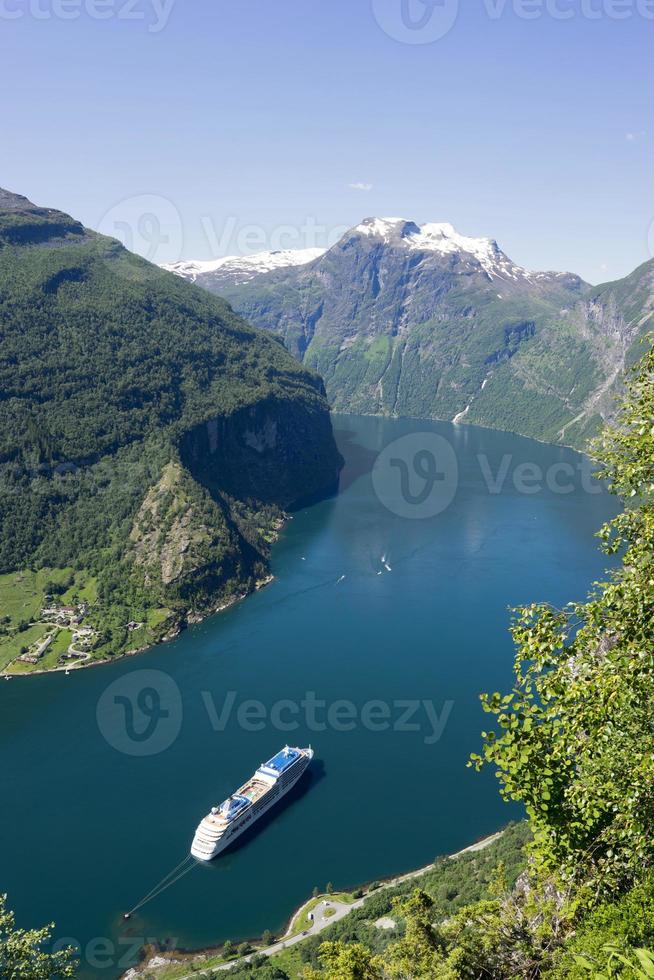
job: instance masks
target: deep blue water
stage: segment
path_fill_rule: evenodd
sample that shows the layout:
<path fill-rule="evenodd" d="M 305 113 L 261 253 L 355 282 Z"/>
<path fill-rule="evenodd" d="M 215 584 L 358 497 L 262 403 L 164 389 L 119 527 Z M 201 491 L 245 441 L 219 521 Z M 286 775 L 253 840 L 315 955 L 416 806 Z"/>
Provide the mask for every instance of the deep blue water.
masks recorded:
<path fill-rule="evenodd" d="M 115 665 L 0 684 L 0 883 L 23 926 L 57 920 L 56 936 L 76 938 L 85 949 L 84 975 L 116 977 L 129 965 L 134 939 L 170 937 L 186 948 L 278 930 L 315 885 L 343 887 L 410 869 L 496 830 L 516 813 L 500 801 L 492 773 L 476 774 L 464 765 L 484 725 L 478 694 L 510 687 L 512 662 L 508 607 L 540 599 L 558 604 L 582 598 L 606 565 L 593 534 L 617 508 L 611 497 L 584 489 L 578 454 L 503 433 L 442 423 L 336 417 L 337 439 L 347 462 L 338 495 L 297 512 L 273 552 L 274 583 L 236 607 L 187 631 L 176 641 Z M 318 761 L 301 788 L 233 852 L 193 871 L 136 914 L 125 929 L 120 916 L 186 855 L 196 823 L 212 804 L 220 801 L 284 744 L 313 744 Z M 380 460 L 374 484 L 370 472 L 379 452 L 402 437 Z M 570 482 L 571 492 L 554 492 Z"/>

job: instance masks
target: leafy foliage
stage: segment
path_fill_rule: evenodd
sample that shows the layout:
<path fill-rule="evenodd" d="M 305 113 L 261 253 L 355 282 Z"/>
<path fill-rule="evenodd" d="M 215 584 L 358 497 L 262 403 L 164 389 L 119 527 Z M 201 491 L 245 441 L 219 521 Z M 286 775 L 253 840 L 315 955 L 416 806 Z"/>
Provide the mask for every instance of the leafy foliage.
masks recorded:
<path fill-rule="evenodd" d="M 6 908 L 7 895 L 0 895 L 0 976 L 5 980 L 47 980 L 71 977 L 76 973 L 76 966 L 71 948 L 49 954 L 44 952 L 42 948 L 50 938 L 53 925 L 39 929 L 26 930 L 16 928 L 14 913 Z"/>
<path fill-rule="evenodd" d="M 649 872 L 641 882 L 623 896 L 602 903 L 583 918 L 569 942 L 556 955 L 553 968 L 548 975 L 552 980 L 562 980 L 567 977 L 573 980 L 581 980 L 588 977 L 588 963 L 599 972 L 605 972 L 609 966 L 609 960 L 613 960 L 611 968 L 621 972 L 624 963 L 615 960 L 615 954 L 630 955 L 630 951 L 642 947 L 654 948 L 654 873 Z"/>
<path fill-rule="evenodd" d="M 595 446 L 611 488 L 629 501 L 629 507 L 600 533 L 608 551 L 624 550 L 622 567 L 595 591 L 589 602 L 558 610 L 536 604 L 520 611 L 512 628 L 516 648 L 516 686 L 510 694 L 484 697 L 484 706 L 499 722 L 500 734 L 487 734 L 485 759 L 496 766 L 504 797 L 525 802 L 534 834 L 533 855 L 544 873 L 557 873 L 568 890 L 584 887 L 597 895 L 630 886 L 654 859 L 654 730 L 650 724 L 654 707 L 654 581 L 653 577 L 654 521 L 654 353 L 650 350 L 623 406 L 619 426 L 609 429 Z"/>

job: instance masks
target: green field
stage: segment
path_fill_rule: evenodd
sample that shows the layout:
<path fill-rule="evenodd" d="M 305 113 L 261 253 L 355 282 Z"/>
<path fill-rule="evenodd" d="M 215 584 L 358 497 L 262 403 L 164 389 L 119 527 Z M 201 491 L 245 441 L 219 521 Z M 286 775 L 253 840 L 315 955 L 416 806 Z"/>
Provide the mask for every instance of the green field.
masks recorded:
<path fill-rule="evenodd" d="M 67 651 L 69 646 L 72 641 L 72 631 L 66 628 L 57 629 L 57 634 L 43 656 L 37 664 L 23 663 L 16 663 L 11 666 L 9 672 L 22 674 L 45 670 L 50 670 L 61 665 L 60 659 Z M 43 633 L 52 628 L 44 624 L 40 624 L 43 628 Z M 24 636 L 27 634 L 18 634 Z"/>
<path fill-rule="evenodd" d="M 7 636 L 1 638 L 0 643 L 0 670 L 4 670 L 13 661 L 19 656 L 23 647 L 29 647 L 43 637 L 50 627 L 45 624 L 36 624 L 21 633 L 15 632 L 11 633 Z M 31 665 L 25 664 L 20 666 L 29 669 Z"/>
<path fill-rule="evenodd" d="M 61 600 L 64 605 L 76 602 L 85 602 L 92 606 L 98 600 L 97 579 L 85 571 L 75 573 L 74 578 L 74 582 L 70 588 L 61 596 Z"/>
<path fill-rule="evenodd" d="M 24 570 L 0 575 L 0 617 L 9 616 L 15 626 L 22 620 L 30 620 L 38 615 L 43 605 L 48 585 L 67 586 L 66 591 L 56 597 L 64 604 L 72 603 L 75 599 L 92 603 L 97 600 L 97 584 L 95 579 L 86 571 L 76 572 L 71 568 L 56 569 L 44 568 L 38 571 Z"/>
<path fill-rule="evenodd" d="M 142 627 L 134 631 L 130 634 L 130 638 L 125 648 L 125 652 L 128 653 L 156 643 L 159 637 L 158 628 L 162 626 L 171 615 L 170 610 L 164 608 L 146 609 L 146 621 Z"/>
<path fill-rule="evenodd" d="M 66 581 L 66 576 L 71 573 L 71 569 L 55 570 L 44 569 L 37 572 L 29 571 L 12 572 L 0 576 L 0 617 L 9 616 L 13 625 L 17 626 L 21 620 L 30 621 L 39 613 L 42 606 L 45 593 L 45 585 L 51 581 Z"/>
<path fill-rule="evenodd" d="M 12 661 L 18 657 L 23 647 L 29 647 L 44 635 L 49 627 L 45 624 L 37 622 L 19 633 L 19 624 L 32 624 L 39 618 L 49 586 L 53 584 L 60 586 L 70 585 L 66 593 L 59 597 L 62 602 L 71 602 L 74 592 L 93 591 L 95 581 L 83 573 L 75 573 L 71 568 L 47 569 L 36 571 L 27 570 L 0 575 L 0 618 L 5 635 L 0 635 L 0 669 L 4 669 Z M 62 650 L 61 646 L 64 641 L 64 637 L 56 639 L 39 664 L 38 669 L 48 668 L 55 665 Z M 28 672 L 35 669 L 35 665 L 21 664 L 17 671 Z"/>
<path fill-rule="evenodd" d="M 96 577 L 84 570 L 44 568 L 38 571 L 26 570 L 0 575 L 0 670 L 5 670 L 20 654 L 22 649 L 31 646 L 53 628 L 51 624 L 38 621 L 47 596 L 54 592 L 56 601 L 63 605 L 74 605 L 85 601 L 89 607 L 89 624 L 102 628 L 107 613 L 98 599 L 98 586 Z M 156 643 L 160 636 L 162 626 L 171 616 L 169 609 L 157 608 L 144 611 L 144 627 L 127 635 L 127 641 L 121 650 L 111 652 L 126 653 Z M 12 666 L 11 672 L 23 674 L 55 668 L 73 640 L 69 629 L 59 629 L 55 639 L 38 664 L 19 663 Z M 107 654 L 100 648 L 91 655 L 100 658 Z"/>
<path fill-rule="evenodd" d="M 298 934 L 309 927 L 310 923 L 308 916 L 311 911 L 325 899 L 344 904 L 352 904 L 355 900 L 354 896 L 348 892 L 339 892 L 331 894 L 321 894 L 312 899 L 299 909 L 293 919 L 289 928 L 288 937 L 289 938 Z"/>

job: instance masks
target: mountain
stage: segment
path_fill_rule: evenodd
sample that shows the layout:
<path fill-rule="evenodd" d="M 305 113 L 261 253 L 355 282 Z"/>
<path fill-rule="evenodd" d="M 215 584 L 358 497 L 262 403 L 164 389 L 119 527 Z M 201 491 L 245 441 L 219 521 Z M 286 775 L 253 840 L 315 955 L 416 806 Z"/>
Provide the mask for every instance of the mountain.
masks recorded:
<path fill-rule="evenodd" d="M 231 263 L 195 274 L 196 283 L 225 297 L 248 319 L 281 335 L 289 349 L 325 378 L 328 396 L 336 410 L 466 421 L 514 431 L 542 439 L 582 446 L 611 409 L 616 380 L 632 357 L 631 347 L 652 320 L 640 300 L 629 305 L 630 285 L 615 284 L 594 289 L 573 273 L 531 272 L 513 262 L 492 239 L 465 237 L 448 224 L 418 224 L 399 218 L 368 218 L 345 234 L 333 247 L 311 261 L 260 272 L 241 282 L 228 272 Z M 643 286 L 637 296 L 651 296 L 647 267 L 635 274 Z"/>
<path fill-rule="evenodd" d="M 326 250 L 318 248 L 308 248 L 303 250 L 295 249 L 266 251 L 245 256 L 227 256 L 217 260 L 180 262 L 163 265 L 164 269 L 175 273 L 193 282 L 199 279 L 206 281 L 211 277 L 234 286 L 249 281 L 257 276 L 279 269 L 304 265 L 322 256 Z"/>
<path fill-rule="evenodd" d="M 587 418 L 596 419 L 598 424 L 615 416 L 616 402 L 622 395 L 625 375 L 641 359 L 647 348 L 649 336 L 654 328 L 654 260 L 649 260 L 623 279 L 596 286 L 571 311 L 567 321 L 577 334 L 600 349 L 597 339 L 604 338 L 604 360 L 598 359 L 598 383 L 585 405 L 583 413 L 574 417 L 563 429 L 562 438 L 578 437 L 587 431 Z"/>
<path fill-rule="evenodd" d="M 275 337 L 247 325 L 226 303 L 126 251 L 118 242 L 94 233 L 60 211 L 37 207 L 24 197 L 0 191 L 0 453 L 0 573 L 65 567 L 93 579 L 93 593 L 99 595 L 97 618 L 105 643 L 100 652 L 116 652 L 126 639 L 125 626 L 131 620 L 143 620 L 152 606 L 169 611 L 168 624 L 197 616 L 245 590 L 266 573 L 269 548 L 284 509 L 302 497 L 324 491 L 335 483 L 341 461 L 334 442 L 322 381 L 298 363 Z"/>

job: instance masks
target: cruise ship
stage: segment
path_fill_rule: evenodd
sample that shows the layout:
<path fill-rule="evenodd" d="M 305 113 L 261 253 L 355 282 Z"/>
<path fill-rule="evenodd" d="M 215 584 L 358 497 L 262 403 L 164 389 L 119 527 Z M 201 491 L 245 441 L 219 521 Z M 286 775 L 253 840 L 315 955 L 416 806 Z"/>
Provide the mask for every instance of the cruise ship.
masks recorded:
<path fill-rule="evenodd" d="M 313 749 L 286 746 L 268 761 L 260 766 L 251 778 L 232 795 L 203 818 L 196 831 L 191 848 L 191 855 L 200 861 L 210 861 L 229 846 L 250 826 L 286 794 L 297 782 L 308 767 L 314 755 Z"/>

